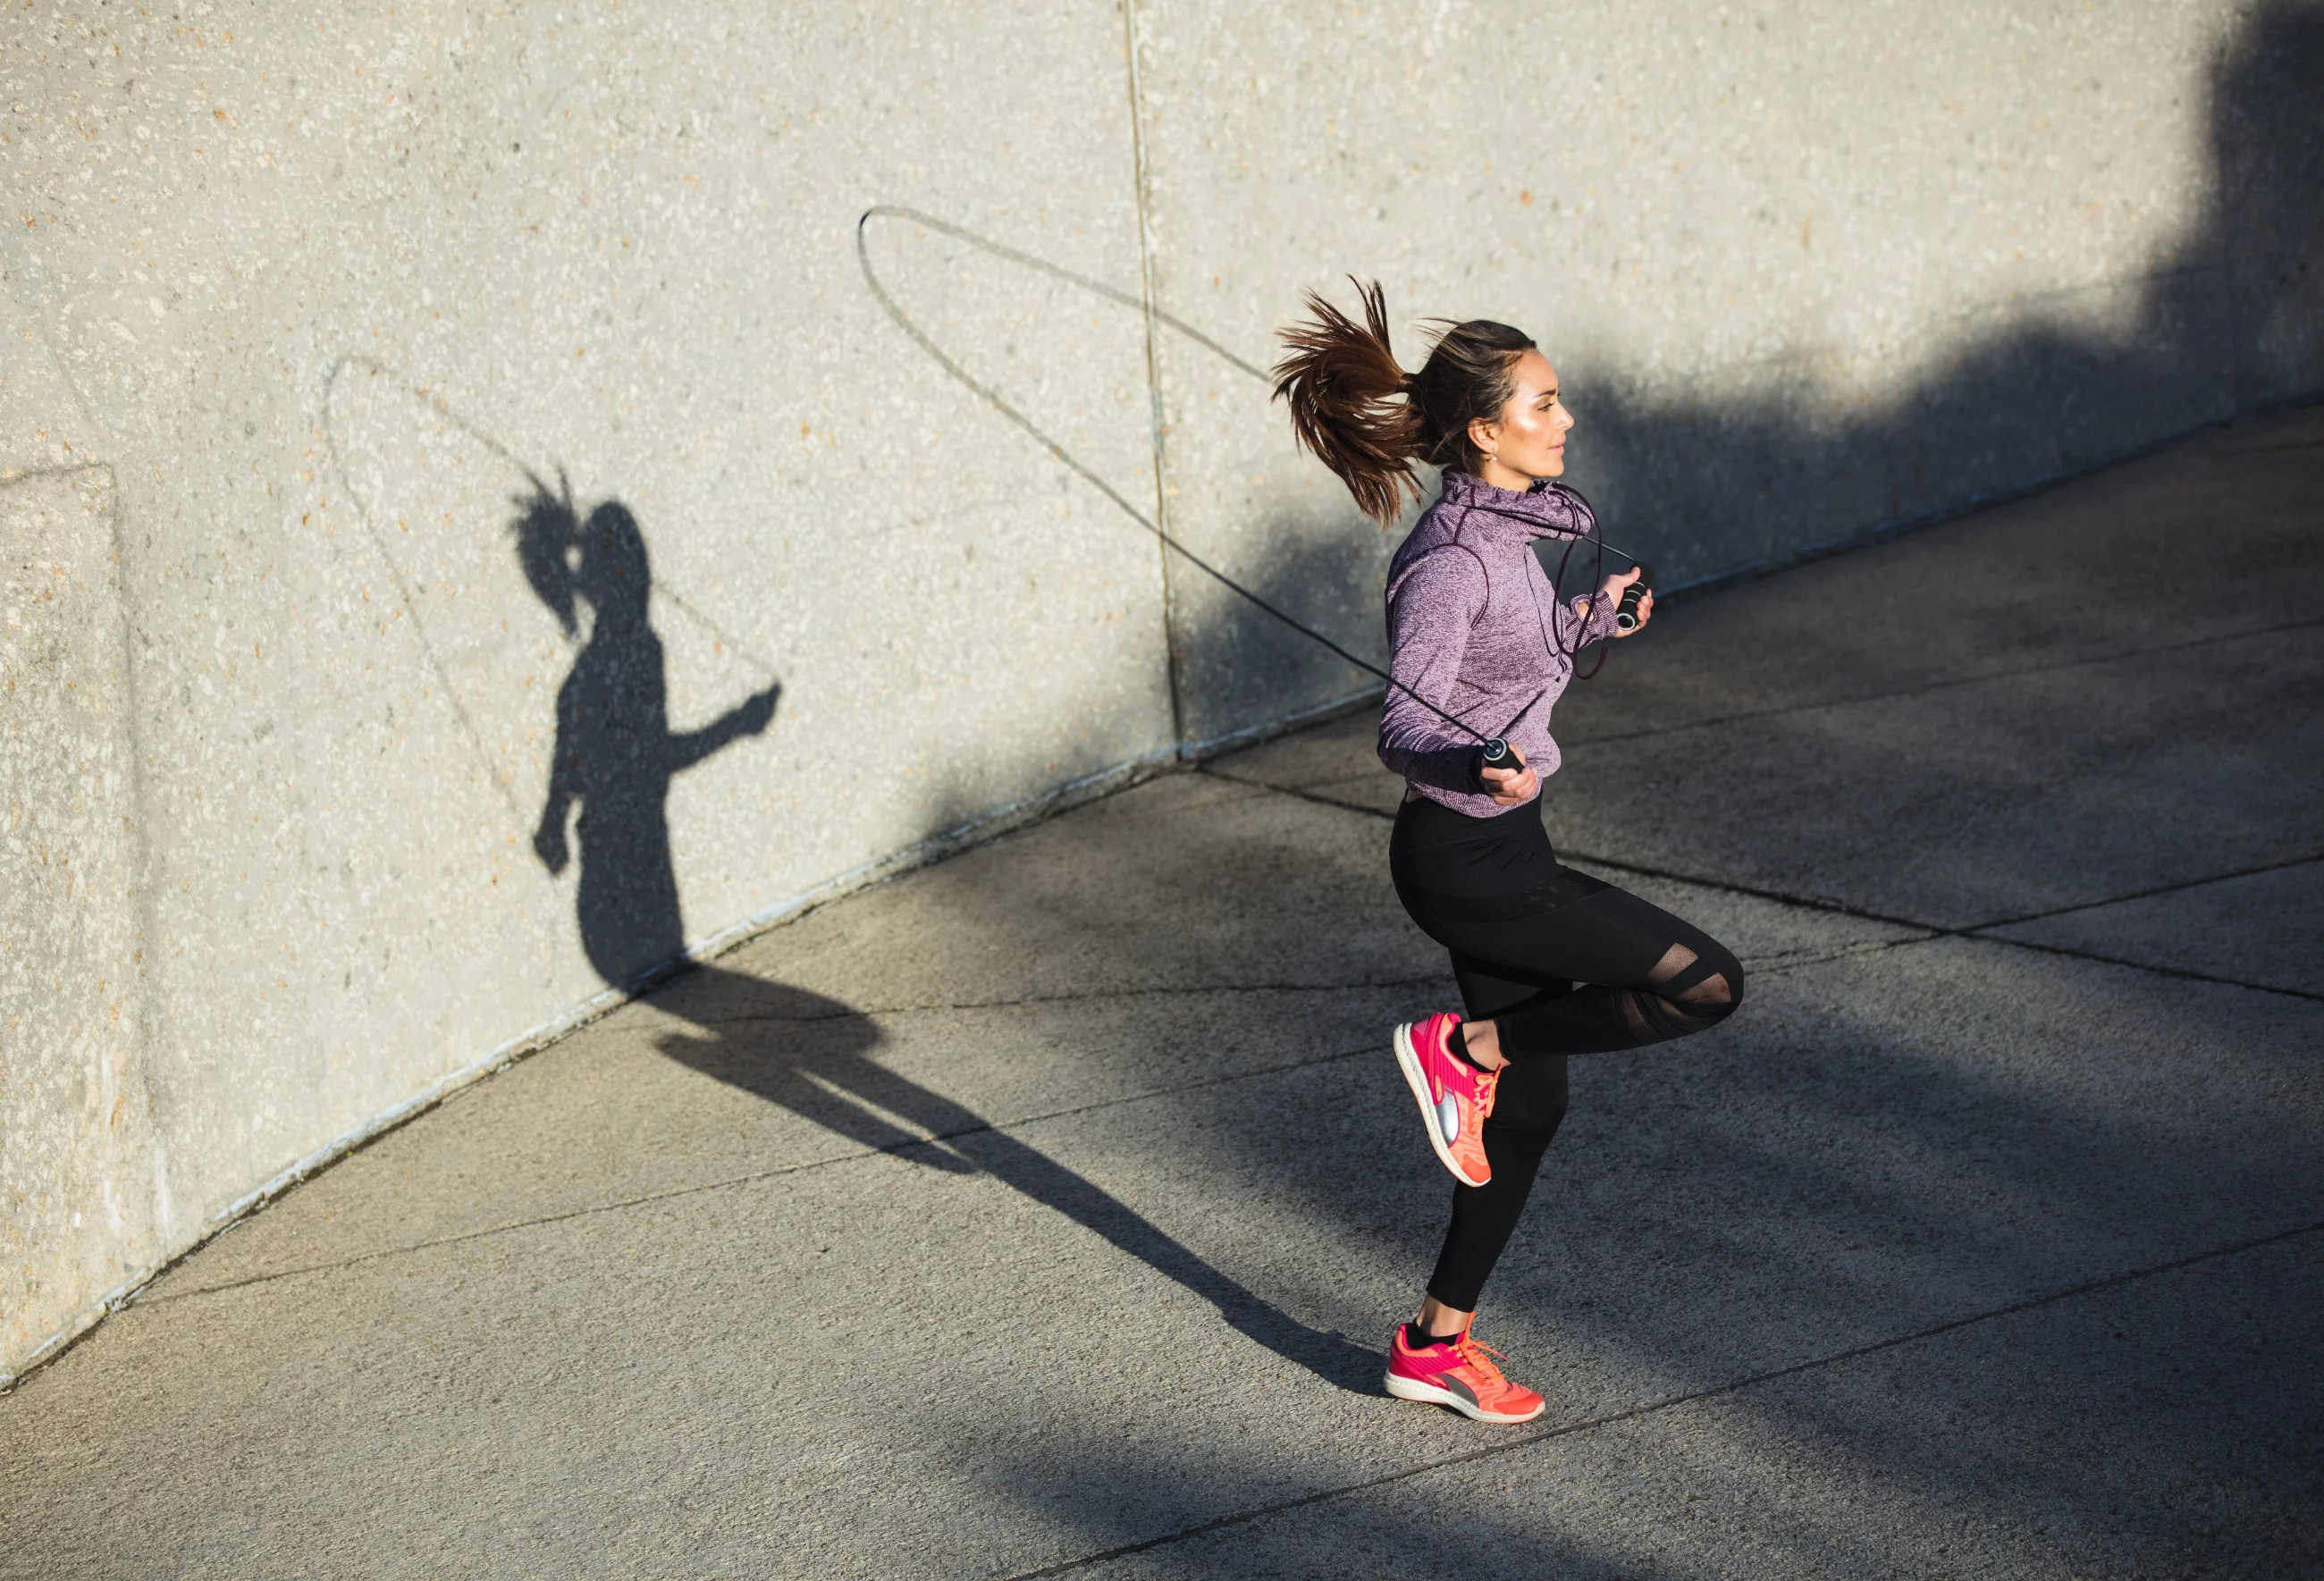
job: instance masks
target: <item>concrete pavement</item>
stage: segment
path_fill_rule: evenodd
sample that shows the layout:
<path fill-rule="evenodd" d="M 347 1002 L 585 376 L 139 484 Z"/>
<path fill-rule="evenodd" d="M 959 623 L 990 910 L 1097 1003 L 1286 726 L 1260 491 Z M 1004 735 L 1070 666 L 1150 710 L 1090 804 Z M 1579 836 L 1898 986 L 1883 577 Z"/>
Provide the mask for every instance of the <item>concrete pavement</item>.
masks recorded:
<path fill-rule="evenodd" d="M 1562 850 L 1724 937 L 1751 973 L 1744 1011 L 1687 1044 L 1577 1065 L 1574 1109 L 1479 1325 L 1552 1403 L 1531 1429 L 1487 1429 L 1379 1392 L 1379 1347 L 1425 1276 L 1447 1192 L 1383 1051 L 1388 1023 L 1450 1002 L 1443 962 L 1397 908 L 1382 850 L 1395 795 L 1356 717 L 1156 781 L 806 916 L 466 1092 L 221 1236 L 0 1405 L 0 1576 L 2288 1576 L 2324 1573 L 2324 975 L 2314 949 L 2324 917 L 2324 409 L 2222 430 L 2049 493 L 1673 607 L 1564 705 L 1548 824 Z"/>

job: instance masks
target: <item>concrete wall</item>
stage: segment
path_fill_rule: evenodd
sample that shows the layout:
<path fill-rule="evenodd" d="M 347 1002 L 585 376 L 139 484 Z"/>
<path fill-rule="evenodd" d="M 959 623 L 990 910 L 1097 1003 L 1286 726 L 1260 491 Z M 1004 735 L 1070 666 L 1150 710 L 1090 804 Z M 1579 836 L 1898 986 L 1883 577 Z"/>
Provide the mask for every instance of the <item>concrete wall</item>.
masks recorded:
<path fill-rule="evenodd" d="M 1378 274 L 1397 314 L 1502 317 L 1543 338 L 1581 414 L 1573 476 L 1673 583 L 2070 472 L 2247 407 L 2324 388 L 2316 5 L 1428 4 L 1404 8 L 1167 0 L 930 6 L 36 5 L 1 14 L 0 768 L 0 1375 L 20 1368 L 272 1181 L 571 1017 L 683 947 L 748 927 L 1041 799 L 1360 693 L 1367 678 L 1272 630 L 1148 537 L 1151 521 L 1361 649 L 1376 649 L 1380 536 L 1291 445 L 1261 371 L 1302 288 Z"/>

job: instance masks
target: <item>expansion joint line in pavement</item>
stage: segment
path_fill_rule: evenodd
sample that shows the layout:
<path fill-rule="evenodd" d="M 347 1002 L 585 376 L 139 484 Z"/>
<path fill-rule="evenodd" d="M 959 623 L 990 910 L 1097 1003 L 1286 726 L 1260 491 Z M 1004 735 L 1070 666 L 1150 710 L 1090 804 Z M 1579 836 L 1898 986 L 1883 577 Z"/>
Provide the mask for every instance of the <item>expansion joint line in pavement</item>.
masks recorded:
<path fill-rule="evenodd" d="M 2316 853 L 2130 892 L 2119 896 L 1959 926 L 1950 926 L 1773 889 L 1744 885 L 1578 851 L 1571 854 L 1576 862 L 1765 900 L 1800 908 L 1915 930 L 1914 936 L 1886 942 L 1882 948 L 1903 947 L 1950 937 L 2130 969 L 2153 975 L 2226 986 L 2247 991 L 2324 1003 L 2324 994 L 2113 955 L 2083 948 L 2002 936 L 1992 931 L 2097 908 L 2144 899 L 2324 860 L 2324 854 Z"/>
<path fill-rule="evenodd" d="M 1854 706 L 1971 686 L 1987 682 L 2006 681 L 2078 668 L 2161 656 L 2324 626 L 2324 620 L 2306 619 L 2099 654 L 1937 679 L 1868 694 L 1723 714 L 1711 718 L 1603 734 L 1577 734 L 1568 744 L 1574 749 L 1621 743 L 1742 722 L 1753 722 L 1830 709 Z"/>
<path fill-rule="evenodd" d="M 881 1156 L 898 1156 L 977 1135 L 998 1133 L 1160 1098 L 1346 1062 L 1377 1051 L 1368 1046 L 1248 1068 L 1213 1077 L 1117 1095 L 1086 1103 L 922 1135 L 906 1135 L 894 1142 L 822 1158 L 534 1217 L 320 1263 L 275 1270 L 181 1292 L 134 1296 L 126 1305 L 159 1305 L 205 1297 L 288 1278 L 329 1272 L 522 1230 L 696 1196 Z M 1163 988 L 1087 995 L 1031 996 L 1024 999 L 938 1007 L 918 1006 L 853 1012 L 868 1017 L 932 1009 L 969 1009 L 1162 993 L 1347 992 L 1405 988 L 1441 982 L 1441 973 L 1422 977 L 1361 980 L 1332 984 L 1240 984 L 1182 989 Z M 1886 946 L 1883 943 L 1811 955 L 1804 960 L 1777 960 L 1754 969 L 1765 973 L 1783 973 L 1808 964 Z M 723 1017 L 714 1025 L 767 1020 L 809 1024 L 836 1016 Z"/>
<path fill-rule="evenodd" d="M 1428 1460 L 1386 1474 L 1222 1516 L 1154 1537 L 1007 1577 L 1005 1581 L 1039 1581 L 1294 1512 L 1415 1479 L 1432 1473 L 1501 1457 L 1550 1441 L 1582 1435 L 1904 1347 L 1985 1324 L 2115 1290 L 2205 1264 L 2324 1232 L 2322 1219 L 2147 1266 L 2102 1277 L 1953 1319 L 1589 1419 L 1513 1434 L 1479 1448 Z"/>
<path fill-rule="evenodd" d="M 925 1135 L 908 1135 L 882 1145 L 590 1205 L 318 1263 L 275 1270 L 181 1292 L 135 1296 L 126 1305 L 150 1306 L 195 1300 L 276 1281 L 364 1265 L 391 1258 L 548 1226 L 671 1201 L 884 1156 L 899 1156 L 982 1134 L 1006 1134 L 1029 1126 L 1143 1101 L 1293 1072 L 1351 1060 L 1376 1051 L 1369 1045 L 1364 1049 L 1342 1050 L 1114 1096 L 1082 1104 Z"/>
<path fill-rule="evenodd" d="M 1136 998 L 1278 993 L 1354 993 L 1367 990 L 1406 988 L 1441 981 L 1441 972 L 1425 976 L 1327 982 L 1234 982 L 1185 985 L 1154 985 L 1123 988 L 1066 990 L 1008 998 L 939 1003 L 928 1002 L 825 1011 L 807 1015 L 744 1014 L 715 1016 L 696 1024 L 722 1025 L 765 1023 L 807 1025 L 827 1021 L 1109 1001 Z"/>
<path fill-rule="evenodd" d="M 1873 910 L 1838 901 L 1670 869 L 1582 851 L 1564 853 L 1574 862 L 1812 911 L 1914 930 L 1914 936 L 1886 942 L 1877 948 L 1897 948 L 1948 938 L 1958 938 L 2130 969 L 2152 974 L 2314 1002 L 2324 1002 L 2324 994 L 2126 958 L 2081 948 L 1998 936 L 1996 930 L 2324 861 L 2324 852 L 2316 852 L 2084 902 L 1957 926 Z M 1296 788 L 1244 779 L 1204 765 L 1198 771 L 1242 785 L 1264 786 L 1286 796 L 1361 816 L 1393 821 L 1394 814 Z"/>

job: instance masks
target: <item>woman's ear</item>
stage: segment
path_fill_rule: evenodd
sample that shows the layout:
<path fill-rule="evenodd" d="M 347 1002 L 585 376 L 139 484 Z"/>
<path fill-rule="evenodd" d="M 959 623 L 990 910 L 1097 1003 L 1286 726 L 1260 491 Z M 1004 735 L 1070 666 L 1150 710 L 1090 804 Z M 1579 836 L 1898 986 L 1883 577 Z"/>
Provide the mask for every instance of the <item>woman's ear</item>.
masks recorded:
<path fill-rule="evenodd" d="M 1471 449 L 1480 454 L 1490 455 L 1497 451 L 1499 424 L 1490 419 L 1479 418 L 1471 419 L 1468 426 L 1467 434 Z"/>

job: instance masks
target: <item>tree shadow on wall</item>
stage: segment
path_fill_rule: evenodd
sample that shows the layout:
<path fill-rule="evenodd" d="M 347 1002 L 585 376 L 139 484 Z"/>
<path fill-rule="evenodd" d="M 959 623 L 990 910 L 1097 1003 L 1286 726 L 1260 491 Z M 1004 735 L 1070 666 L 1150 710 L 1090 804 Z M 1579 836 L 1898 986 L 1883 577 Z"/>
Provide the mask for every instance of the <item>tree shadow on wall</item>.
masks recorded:
<path fill-rule="evenodd" d="M 655 994 L 656 1007 L 701 1029 L 664 1034 L 658 1046 L 677 1062 L 762 1098 L 856 1144 L 955 1174 L 987 1173 L 1215 1306 L 1229 1325 L 1269 1351 L 1345 1389 L 1370 1389 L 1380 1370 L 1379 1355 L 1336 1334 L 1310 1329 L 1219 1270 L 1109 1193 L 956 1102 L 871 1060 L 881 1032 L 854 1007 L 810 991 L 687 960 L 665 804 L 674 775 L 770 725 L 780 687 L 770 685 L 697 731 L 669 731 L 663 646 L 650 623 L 650 568 L 642 531 L 619 501 L 601 501 L 583 519 L 567 492 L 553 493 L 537 480 L 512 529 L 526 579 L 568 634 L 588 633 L 558 697 L 558 729 L 549 787 L 533 845 L 552 876 L 571 860 L 566 828 L 579 806 L 577 922 L 586 959 L 610 986 L 641 990 L 669 979 Z"/>

